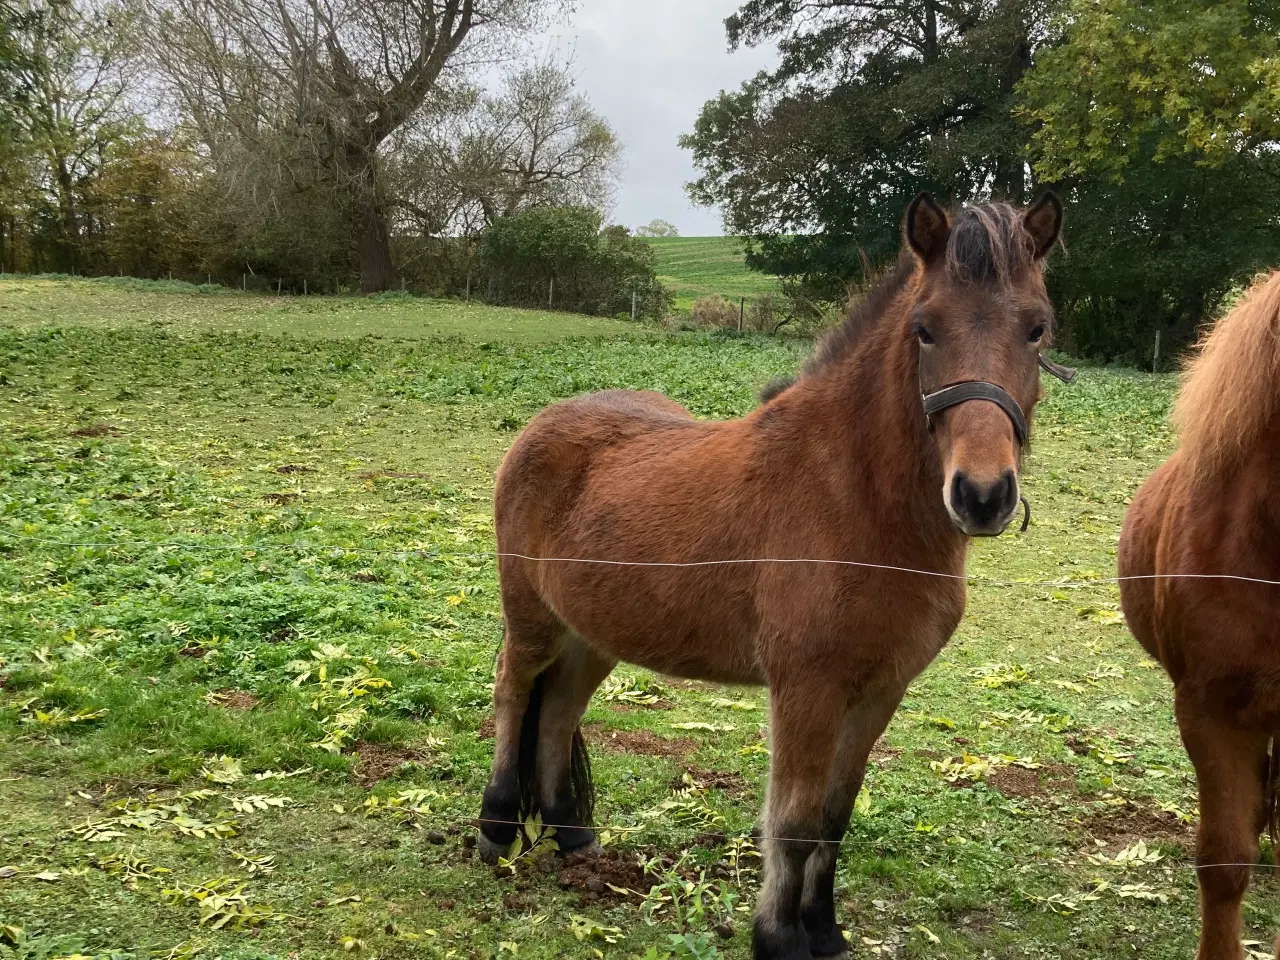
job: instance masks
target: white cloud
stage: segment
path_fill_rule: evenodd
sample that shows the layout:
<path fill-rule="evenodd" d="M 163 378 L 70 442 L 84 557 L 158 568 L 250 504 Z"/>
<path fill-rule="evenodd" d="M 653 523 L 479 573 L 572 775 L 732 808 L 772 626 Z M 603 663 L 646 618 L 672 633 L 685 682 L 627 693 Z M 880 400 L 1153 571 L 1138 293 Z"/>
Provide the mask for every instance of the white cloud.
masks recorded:
<path fill-rule="evenodd" d="M 739 6 L 737 0 L 582 0 L 566 23 L 549 32 L 543 43 L 572 56 L 573 71 L 581 88 L 618 134 L 624 149 L 624 168 L 612 220 L 634 227 L 657 217 L 673 222 L 685 236 L 720 234 L 721 211 L 691 206 L 683 186 L 696 175 L 689 153 L 678 147 L 678 136 L 691 131 L 703 103 L 722 90 L 732 90 L 759 71 L 777 62 L 773 46 L 728 53 L 723 20 Z"/>

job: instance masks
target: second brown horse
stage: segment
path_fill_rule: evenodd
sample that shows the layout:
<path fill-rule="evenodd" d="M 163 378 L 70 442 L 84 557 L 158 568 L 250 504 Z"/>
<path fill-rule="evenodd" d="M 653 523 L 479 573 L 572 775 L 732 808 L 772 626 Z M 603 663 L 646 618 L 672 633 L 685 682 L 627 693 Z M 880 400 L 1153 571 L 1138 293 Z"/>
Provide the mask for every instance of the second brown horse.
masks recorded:
<path fill-rule="evenodd" d="M 542 412 L 517 439 L 500 468 L 495 489 L 495 517 L 505 634 L 495 687 L 495 756 L 481 811 L 481 854 L 492 863 L 515 841 L 518 821 L 538 809 L 564 852 L 590 846 L 590 783 L 577 726 L 593 692 L 620 659 L 680 677 L 769 686 L 772 754 L 764 827 L 765 872 L 754 924 L 754 957 L 797 960 L 846 952 L 832 897 L 836 860 L 870 752 L 911 682 L 951 637 L 965 608 L 965 558 L 970 536 L 1000 534 L 1017 513 L 1024 424 L 1040 395 L 1038 364 L 1053 323 L 1041 269 L 1061 230 L 1062 205 L 1049 194 L 1026 212 L 1001 203 L 969 207 L 952 218 L 924 194 L 906 211 L 904 254 L 895 273 L 861 302 L 821 345 L 796 382 L 775 390 L 748 417 L 728 422 L 703 422 L 656 392 L 608 391 L 559 403 Z M 942 393 L 927 417 L 922 398 L 961 383 L 965 390 Z M 855 563 L 935 571 L 934 577 Z"/>

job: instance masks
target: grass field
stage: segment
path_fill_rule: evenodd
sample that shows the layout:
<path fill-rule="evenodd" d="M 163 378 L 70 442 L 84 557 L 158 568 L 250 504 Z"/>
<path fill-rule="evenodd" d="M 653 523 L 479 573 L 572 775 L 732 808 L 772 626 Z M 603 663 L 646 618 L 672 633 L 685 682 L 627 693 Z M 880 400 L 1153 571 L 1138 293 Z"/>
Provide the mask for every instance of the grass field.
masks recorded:
<path fill-rule="evenodd" d="M 485 731 L 499 623 L 490 508 L 492 472 L 520 426 L 549 400 L 611 385 L 661 389 L 706 418 L 749 410 L 756 387 L 801 362 L 803 347 L 764 338 L 652 333 L 582 318 L 412 302 L 303 301 L 126 289 L 96 282 L 0 282 L 0 958 L 364 958 L 747 957 L 758 864 L 749 841 L 767 766 L 765 693 L 676 682 L 622 667 L 586 717 L 604 824 L 611 859 L 570 869 L 534 852 L 500 875 L 478 863 L 468 842 L 491 752 Z M 1172 722 L 1168 682 L 1125 631 L 1112 585 L 1065 588 L 974 585 L 959 634 L 915 684 L 877 751 L 839 869 L 840 905 L 854 957 L 1188 960 L 1195 945 L 1194 780 Z M 1124 505 L 1141 478 L 1168 452 L 1169 377 L 1087 368 L 1073 387 L 1048 382 L 1024 483 L 1036 513 L 1029 533 L 974 545 L 972 573 L 1012 580 L 1093 579 L 1109 574 Z M 1280 883 L 1265 876 L 1251 888 L 1246 923 L 1257 941 L 1280 928 Z"/>
<path fill-rule="evenodd" d="M 751 298 L 779 291 L 775 278 L 747 270 L 739 240 L 729 237 L 674 237 L 647 239 L 657 252 L 659 280 L 675 293 L 677 308 L 688 309 L 696 298 L 712 295 L 720 295 L 732 299 L 743 297 Z"/>

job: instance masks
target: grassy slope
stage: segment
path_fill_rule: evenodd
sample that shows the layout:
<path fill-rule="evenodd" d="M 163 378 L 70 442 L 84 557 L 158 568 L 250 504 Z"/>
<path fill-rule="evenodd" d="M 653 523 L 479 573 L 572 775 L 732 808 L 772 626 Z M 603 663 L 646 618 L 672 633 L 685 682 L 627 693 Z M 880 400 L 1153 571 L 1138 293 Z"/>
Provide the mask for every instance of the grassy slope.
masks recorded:
<path fill-rule="evenodd" d="M 50 324 L 119 328 L 141 324 L 182 333 L 206 332 L 348 338 L 364 336 L 413 339 L 442 336 L 462 336 L 470 339 L 543 340 L 565 336 L 595 336 L 615 334 L 633 329 L 613 320 L 558 313 L 431 300 L 391 294 L 376 298 L 346 297 L 280 297 L 220 289 L 218 293 L 197 295 L 189 284 L 111 278 L 83 279 L 20 278 L 0 276 L 0 324 L 27 327 Z"/>
<path fill-rule="evenodd" d="M 659 279 L 676 294 L 676 305 L 687 309 L 697 297 L 719 295 L 733 299 L 777 292 L 778 286 L 775 278 L 747 270 L 739 241 L 730 237 L 649 238 L 657 253 Z"/>
<path fill-rule="evenodd" d="M 24 927 L 19 957 L 115 951 L 229 958 L 587 956 L 637 958 L 673 934 L 672 920 L 646 926 L 639 902 L 583 902 L 531 862 L 514 881 L 481 868 L 449 828 L 475 815 L 490 748 L 480 736 L 500 625 L 491 562 L 422 552 L 492 550 L 489 502 L 493 470 L 519 424 L 550 399 L 604 386 L 653 386 L 706 417 L 748 410 L 756 387 L 801 359 L 789 344 L 701 335 L 496 342 L 279 337 L 208 328 L 227 298 L 132 293 L 129 314 L 183 318 L 164 326 L 131 323 L 30 329 L 45 311 L 27 294 L 25 322 L 0 329 L 0 556 L 0 863 L 20 872 L 0 882 L 0 923 Z M 976 587 L 960 634 L 912 688 L 874 761 L 868 798 L 841 856 L 842 913 L 859 957 L 887 947 L 904 957 L 1180 960 L 1192 954 L 1196 923 L 1189 827 L 1170 811 L 1194 811 L 1193 778 L 1172 724 L 1167 683 L 1117 622 L 1115 588 Z M 712 878 L 733 847 L 690 843 L 709 828 L 745 832 L 762 798 L 764 693 L 664 682 L 624 668 L 622 690 L 658 685 L 674 709 L 656 711 L 598 698 L 589 711 L 602 822 L 644 826 L 613 841 L 628 857 L 666 852 L 749 906 L 755 881 Z M 1025 483 L 1037 513 L 1030 534 L 975 545 L 972 571 L 1001 578 L 1092 577 L 1110 571 L 1120 516 L 1135 485 L 1165 453 L 1169 378 L 1087 369 L 1072 388 L 1049 382 Z M 217 794 L 186 799 L 187 815 L 204 823 L 235 819 L 238 836 L 223 840 L 125 825 L 98 843 L 69 830 L 87 822 L 203 787 Z M 277 915 L 258 926 L 212 930 L 177 890 L 232 877 L 252 906 Z M 330 675 L 353 677 L 362 668 L 391 682 L 349 702 L 290 664 L 330 645 Z M 965 756 L 1022 758 L 1040 770 L 1006 767 L 952 786 L 932 764 Z M 51 289 L 49 315 L 102 317 L 98 286 L 80 283 Z M 1280 886 L 1255 882 L 1246 919 L 1258 937 L 1280 925 Z M 1165 858 L 1124 872 L 1088 857 L 1115 854 L 1142 838 Z M 686 741 L 684 755 L 660 756 L 616 746 L 642 730 Z M 338 729 L 332 718 L 354 705 L 366 711 L 338 756 L 310 746 Z M 578 942 L 571 930 L 575 914 L 621 931 L 618 942 Z M 731 911 L 740 933 L 717 946 L 723 957 L 747 958 L 746 913 Z M 292 809 L 235 810 L 248 794 L 290 799 Z M 578 332 L 577 317 L 532 317 L 546 335 Z M 128 879 L 117 868 L 129 856 L 172 873 Z M 441 332 L 473 333 L 473 313 L 441 313 Z M 688 770 L 705 788 L 662 810 Z M 226 768 L 222 755 L 238 759 L 244 779 L 224 785 L 206 777 Z M 236 854 L 275 858 L 273 873 L 255 873 Z M 69 549 L 13 536 L 122 545 Z M 265 770 L 306 771 L 290 779 L 254 781 Z M 733 726 L 728 732 L 679 729 L 688 721 Z M 717 918 L 711 906 L 690 935 L 705 935 Z"/>

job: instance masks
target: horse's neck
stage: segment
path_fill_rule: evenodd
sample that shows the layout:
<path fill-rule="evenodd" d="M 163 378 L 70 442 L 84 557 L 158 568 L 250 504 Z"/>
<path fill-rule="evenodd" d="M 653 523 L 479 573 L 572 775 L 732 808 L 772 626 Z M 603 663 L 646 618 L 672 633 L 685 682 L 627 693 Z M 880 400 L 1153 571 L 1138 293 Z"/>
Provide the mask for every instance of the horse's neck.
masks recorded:
<path fill-rule="evenodd" d="M 942 475 L 935 446 L 925 427 L 913 345 L 887 317 L 852 354 L 808 375 L 802 383 L 795 402 L 796 428 L 808 435 L 810 442 L 802 446 L 822 462 L 808 476 L 827 478 L 834 476 L 851 504 L 874 513 L 877 525 L 894 528 L 903 544 L 936 556 L 940 551 L 950 556 L 937 558 L 946 565 L 963 562 L 965 539 L 956 532 L 942 504 Z M 806 482 L 797 471 L 797 482 Z"/>

